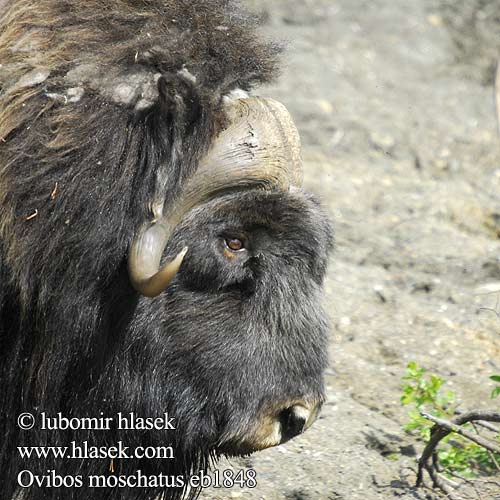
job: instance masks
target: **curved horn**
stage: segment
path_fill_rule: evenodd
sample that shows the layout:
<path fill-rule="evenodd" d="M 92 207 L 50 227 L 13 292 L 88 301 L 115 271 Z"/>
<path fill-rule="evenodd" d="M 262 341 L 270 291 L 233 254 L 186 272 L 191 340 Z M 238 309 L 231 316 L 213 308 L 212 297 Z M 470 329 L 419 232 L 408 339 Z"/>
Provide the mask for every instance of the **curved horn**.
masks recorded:
<path fill-rule="evenodd" d="M 225 111 L 228 121 L 228 127 L 220 133 L 202 160 L 195 174 L 187 180 L 180 196 L 167 215 L 159 217 L 156 221 L 144 225 L 134 239 L 129 253 L 129 275 L 134 288 L 143 295 L 153 297 L 161 293 L 170 283 L 179 269 L 188 248 L 185 248 L 170 262 L 160 269 L 160 260 L 171 235 L 186 213 L 199 204 L 227 190 L 255 188 L 288 191 L 291 186 L 302 186 L 302 166 L 300 156 L 300 140 L 298 132 L 289 113 L 283 105 L 274 100 L 253 97 L 231 101 Z"/>

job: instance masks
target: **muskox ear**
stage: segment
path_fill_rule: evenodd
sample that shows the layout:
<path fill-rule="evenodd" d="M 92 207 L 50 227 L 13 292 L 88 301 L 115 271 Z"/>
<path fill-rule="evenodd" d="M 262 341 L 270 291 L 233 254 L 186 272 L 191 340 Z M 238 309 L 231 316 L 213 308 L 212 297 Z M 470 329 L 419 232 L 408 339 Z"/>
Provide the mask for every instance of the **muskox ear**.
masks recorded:
<path fill-rule="evenodd" d="M 158 87 L 159 103 L 160 112 L 166 121 L 180 129 L 184 132 L 189 132 L 200 115 L 201 109 L 200 97 L 197 91 L 196 82 L 195 78 L 187 72 L 182 71 L 177 73 L 164 73 L 158 80 Z"/>

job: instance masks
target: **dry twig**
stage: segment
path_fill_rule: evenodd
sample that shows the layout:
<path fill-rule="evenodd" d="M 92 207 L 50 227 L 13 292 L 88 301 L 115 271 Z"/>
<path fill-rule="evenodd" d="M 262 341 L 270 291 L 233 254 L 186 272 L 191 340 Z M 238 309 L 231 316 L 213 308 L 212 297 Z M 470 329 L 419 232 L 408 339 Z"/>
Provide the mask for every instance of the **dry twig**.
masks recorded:
<path fill-rule="evenodd" d="M 54 200 L 56 196 L 58 188 L 58 183 L 56 180 L 54 188 L 51 194 L 51 199 Z"/>
<path fill-rule="evenodd" d="M 34 213 L 26 217 L 26 221 L 32 220 L 33 219 L 38 216 L 38 209 L 35 209 Z"/>
<path fill-rule="evenodd" d="M 500 133 L 500 61 L 498 61 L 497 64 L 496 74 L 495 81 L 495 97 L 496 105 L 497 123 Z"/>
<path fill-rule="evenodd" d="M 482 424 L 490 422 L 500 422 L 500 412 L 492 411 L 478 411 L 465 412 L 450 421 L 436 417 L 425 412 L 420 413 L 423 417 L 435 423 L 431 431 L 431 436 L 418 462 L 417 487 L 423 484 L 424 469 L 427 472 L 433 483 L 433 486 L 438 488 L 448 495 L 451 500 L 460 500 L 461 497 L 454 493 L 459 485 L 440 475 L 442 469 L 439 463 L 437 452 L 437 447 L 442 440 L 452 432 L 454 432 L 472 441 L 486 449 L 493 457 L 493 453 L 500 453 L 500 446 L 496 443 L 477 434 L 470 432 L 461 426 L 469 422 L 477 424 L 479 420 Z M 498 465 L 495 459 L 494 464 Z M 494 426 L 491 427 L 496 430 Z"/>

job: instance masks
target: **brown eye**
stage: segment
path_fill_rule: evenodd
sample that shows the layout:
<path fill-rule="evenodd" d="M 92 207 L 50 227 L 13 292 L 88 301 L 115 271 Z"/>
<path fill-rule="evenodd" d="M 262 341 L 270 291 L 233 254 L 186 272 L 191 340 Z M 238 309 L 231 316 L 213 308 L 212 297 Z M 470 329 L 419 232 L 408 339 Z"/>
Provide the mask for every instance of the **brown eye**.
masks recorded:
<path fill-rule="evenodd" d="M 234 252 L 238 252 L 244 249 L 244 245 L 243 241 L 237 238 L 225 238 L 225 243 L 228 248 L 229 249 Z"/>

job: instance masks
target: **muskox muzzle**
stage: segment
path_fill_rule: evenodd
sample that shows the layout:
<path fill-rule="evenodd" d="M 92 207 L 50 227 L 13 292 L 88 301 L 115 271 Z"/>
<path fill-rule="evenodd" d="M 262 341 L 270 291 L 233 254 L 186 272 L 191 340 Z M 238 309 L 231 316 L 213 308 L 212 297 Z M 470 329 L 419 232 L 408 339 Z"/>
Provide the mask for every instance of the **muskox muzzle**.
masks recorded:
<path fill-rule="evenodd" d="M 299 435 L 306 431 L 315 421 L 321 408 L 322 401 L 310 402 L 305 400 L 301 400 L 294 403 L 283 404 L 268 408 L 266 412 L 256 420 L 254 428 L 249 430 L 237 439 L 229 440 L 229 444 L 222 445 L 221 450 L 225 453 L 231 455 L 239 455 L 253 452 L 282 444 Z"/>

